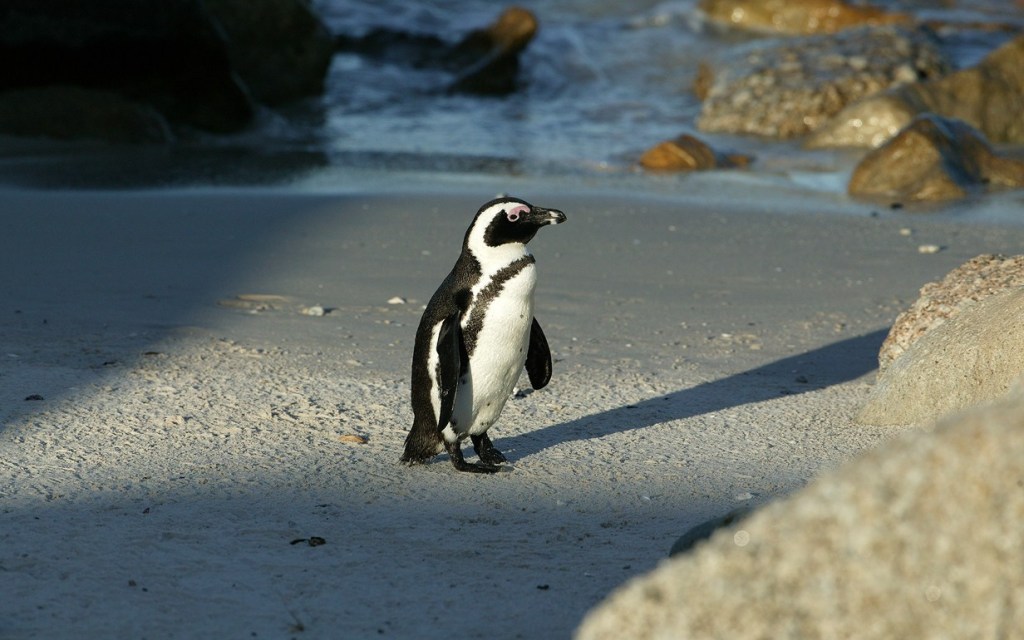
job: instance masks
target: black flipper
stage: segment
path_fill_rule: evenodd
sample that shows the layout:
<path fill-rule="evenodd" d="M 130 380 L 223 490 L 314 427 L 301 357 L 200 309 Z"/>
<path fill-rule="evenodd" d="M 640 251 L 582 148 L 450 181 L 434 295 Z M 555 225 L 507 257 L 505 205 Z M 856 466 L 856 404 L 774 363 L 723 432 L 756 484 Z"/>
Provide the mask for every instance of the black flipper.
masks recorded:
<path fill-rule="evenodd" d="M 525 365 L 532 387 L 538 390 L 547 385 L 550 380 L 552 372 L 552 363 L 550 351 L 546 339 L 536 318 L 534 318 L 532 324 L 529 343 L 529 348 Z"/>
<path fill-rule="evenodd" d="M 439 379 L 440 407 L 437 427 L 439 431 L 444 429 L 449 424 L 454 407 L 460 372 L 464 368 L 462 362 L 465 349 L 462 344 L 462 333 L 460 323 L 460 314 L 456 312 L 447 317 L 443 322 L 439 332 L 436 350 L 439 358 Z"/>

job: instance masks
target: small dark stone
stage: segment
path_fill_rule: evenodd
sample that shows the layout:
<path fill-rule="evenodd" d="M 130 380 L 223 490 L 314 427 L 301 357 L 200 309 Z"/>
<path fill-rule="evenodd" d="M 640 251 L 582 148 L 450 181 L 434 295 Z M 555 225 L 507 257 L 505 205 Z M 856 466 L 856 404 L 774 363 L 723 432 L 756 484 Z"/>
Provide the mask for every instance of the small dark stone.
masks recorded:
<path fill-rule="evenodd" d="M 43 395 L 37 394 L 32 394 L 24 398 L 27 401 L 43 401 L 44 399 Z"/>
<path fill-rule="evenodd" d="M 324 538 L 316 536 L 311 536 L 308 541 L 309 546 L 320 546 L 326 544 L 326 540 Z"/>
<path fill-rule="evenodd" d="M 672 556 L 689 551 L 698 543 L 711 537 L 714 532 L 721 528 L 737 523 L 752 512 L 752 508 L 748 506 L 741 506 L 725 514 L 706 521 L 691 528 L 674 543 L 669 553 Z"/>
<path fill-rule="evenodd" d="M 544 591 L 549 590 L 549 585 L 545 584 L 540 584 L 542 585 L 537 585 L 536 589 Z"/>
<path fill-rule="evenodd" d="M 808 378 L 804 375 L 800 375 L 795 378 L 795 382 L 802 384 L 805 384 L 809 382 Z"/>

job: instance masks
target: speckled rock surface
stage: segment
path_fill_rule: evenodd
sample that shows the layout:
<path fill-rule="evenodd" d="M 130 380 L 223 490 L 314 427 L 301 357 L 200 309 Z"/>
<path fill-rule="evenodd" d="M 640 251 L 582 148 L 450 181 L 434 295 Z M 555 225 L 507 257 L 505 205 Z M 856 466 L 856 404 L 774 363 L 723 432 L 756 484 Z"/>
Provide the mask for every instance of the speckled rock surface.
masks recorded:
<path fill-rule="evenodd" d="M 980 131 L 993 142 L 1024 142 L 1024 120 L 1019 116 L 1024 108 L 1024 36 L 1019 36 L 990 54 L 977 65 L 936 79 L 931 78 L 894 88 L 852 104 L 818 129 L 806 140 L 807 147 L 879 146 L 904 127 L 919 113 L 929 112 L 963 120 Z"/>
<path fill-rule="evenodd" d="M 868 5 L 853 5 L 837 0 L 700 0 L 700 9 L 711 22 L 729 27 L 759 32 L 768 32 L 793 34 L 833 33 L 848 28 L 863 25 L 908 24 L 912 19 L 906 14 L 891 12 Z"/>
<path fill-rule="evenodd" d="M 983 254 L 975 257 L 947 274 L 941 281 L 928 283 L 921 288 L 919 298 L 905 311 L 898 316 L 881 347 L 879 355 L 879 366 L 880 374 L 918 339 L 950 318 L 957 315 L 965 308 L 978 301 L 1011 288 L 1024 286 L 1024 255 L 1009 256 L 994 254 Z"/>
<path fill-rule="evenodd" d="M 805 37 L 749 44 L 703 66 L 696 89 L 704 99 L 697 126 L 703 131 L 754 134 L 779 138 L 791 138 L 810 132 L 854 101 L 897 85 L 943 74 L 947 66 L 932 41 L 919 32 L 892 27 L 850 29 L 835 35 Z"/>
<path fill-rule="evenodd" d="M 1006 638 L 1024 626 L 1024 467 L 1024 394 L 1005 402 L 956 417 L 931 432 L 911 434 L 877 448 L 842 469 L 821 478 L 786 501 L 775 503 L 729 529 L 722 530 L 697 551 L 666 561 L 653 572 L 622 587 L 585 618 L 576 636 L 579 640 L 698 638 Z"/>
<path fill-rule="evenodd" d="M 855 168 L 849 182 L 848 191 L 851 196 L 886 200 L 933 201 L 957 199 L 973 193 L 996 189 L 1019 188 L 1024 185 L 1024 161 L 996 154 L 981 134 L 963 121 L 925 113 L 915 118 L 911 123 L 883 145 L 865 155 Z"/>
<path fill-rule="evenodd" d="M 882 425 L 926 424 L 947 414 L 996 399 L 1005 393 L 1024 371 L 1024 287 L 1016 287 L 974 303 L 918 339 L 880 375 L 857 419 L 861 424 Z"/>

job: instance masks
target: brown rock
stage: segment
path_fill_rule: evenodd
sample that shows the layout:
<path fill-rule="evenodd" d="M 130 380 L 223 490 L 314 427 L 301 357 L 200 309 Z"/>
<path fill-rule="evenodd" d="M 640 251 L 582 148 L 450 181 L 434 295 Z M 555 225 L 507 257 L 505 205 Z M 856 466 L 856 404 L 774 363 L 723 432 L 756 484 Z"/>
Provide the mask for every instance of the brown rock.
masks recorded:
<path fill-rule="evenodd" d="M 758 41 L 734 50 L 705 64 L 698 75 L 697 90 L 704 98 L 698 124 L 701 131 L 752 134 L 780 138 L 800 136 L 812 131 L 853 101 L 896 85 L 914 81 L 923 76 L 941 75 L 946 69 L 946 64 L 932 40 L 918 31 L 908 31 L 893 27 L 865 27 L 827 36 L 812 36 L 775 41 Z"/>
<path fill-rule="evenodd" d="M 671 140 L 664 141 L 647 150 L 641 157 L 639 162 L 644 169 L 659 171 L 681 171 L 741 167 L 747 166 L 752 158 L 741 154 L 726 154 L 717 152 L 708 145 L 694 136 L 683 134 Z"/>
<path fill-rule="evenodd" d="M 787 34 L 807 34 L 834 33 L 851 27 L 867 25 L 874 26 L 890 24 L 909 24 L 912 20 L 908 14 L 893 13 L 868 5 L 853 5 L 837 0 L 701 0 L 700 8 L 711 22 L 731 27 L 758 32 L 767 32 Z"/>
<path fill-rule="evenodd" d="M 974 303 L 1014 287 L 1024 287 L 1024 255 L 1008 257 L 1002 255 L 982 254 L 951 271 L 940 281 L 926 284 L 921 288 L 919 298 L 905 311 L 898 316 L 881 347 L 879 355 L 879 373 L 883 372 L 892 362 L 898 358 L 918 339 Z"/>
<path fill-rule="evenodd" d="M 921 201 L 947 200 L 963 197 L 971 191 L 989 188 L 1014 188 L 1024 186 L 1024 161 L 996 156 L 982 136 L 965 123 L 924 113 L 916 118 L 895 137 L 867 154 L 854 170 L 847 188 L 851 195 L 861 197 Z"/>
<path fill-rule="evenodd" d="M 977 129 L 994 142 L 1024 142 L 1024 118 L 1019 117 L 1024 110 L 1024 36 L 1019 36 L 990 54 L 974 67 L 958 71 L 941 78 L 925 80 L 894 88 L 852 104 L 826 123 L 807 140 L 808 147 L 878 146 L 908 124 L 918 113 L 931 112 L 948 117 L 961 119 Z"/>
<path fill-rule="evenodd" d="M 914 432 L 869 452 L 838 471 L 823 476 L 790 498 L 772 504 L 717 534 L 693 551 L 664 562 L 652 572 L 621 587 L 587 615 L 576 634 L 577 640 L 616 640 L 626 638 L 1013 638 L 1024 625 L 1024 491 L 1021 486 L 1024 455 L 1024 393 L 945 422 L 932 431 Z"/>

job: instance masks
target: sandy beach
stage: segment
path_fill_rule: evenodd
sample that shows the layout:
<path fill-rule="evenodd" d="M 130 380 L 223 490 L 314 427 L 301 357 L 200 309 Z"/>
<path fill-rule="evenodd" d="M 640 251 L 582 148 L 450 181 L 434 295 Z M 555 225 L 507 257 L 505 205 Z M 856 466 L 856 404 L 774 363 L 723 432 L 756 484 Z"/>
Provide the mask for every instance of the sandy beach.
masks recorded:
<path fill-rule="evenodd" d="M 588 610 L 626 580 L 652 569 L 687 528 L 739 506 L 770 502 L 899 432 L 852 421 L 873 381 L 878 349 L 894 317 L 914 300 L 920 287 L 980 253 L 1020 253 L 1024 229 L 866 207 L 861 215 L 723 206 L 698 198 L 561 190 L 529 182 L 400 193 L 307 194 L 287 189 L 208 189 L 126 192 L 5 190 L 0 209 L 0 638 L 568 638 Z M 552 383 L 537 393 L 524 385 L 490 433 L 512 464 L 491 478 L 456 473 L 444 457 L 413 469 L 397 464 L 410 419 L 408 379 L 413 336 L 423 305 L 451 267 L 472 214 L 496 189 L 566 212 L 568 223 L 540 233 L 531 245 L 539 270 L 536 312 L 556 358 Z"/>

